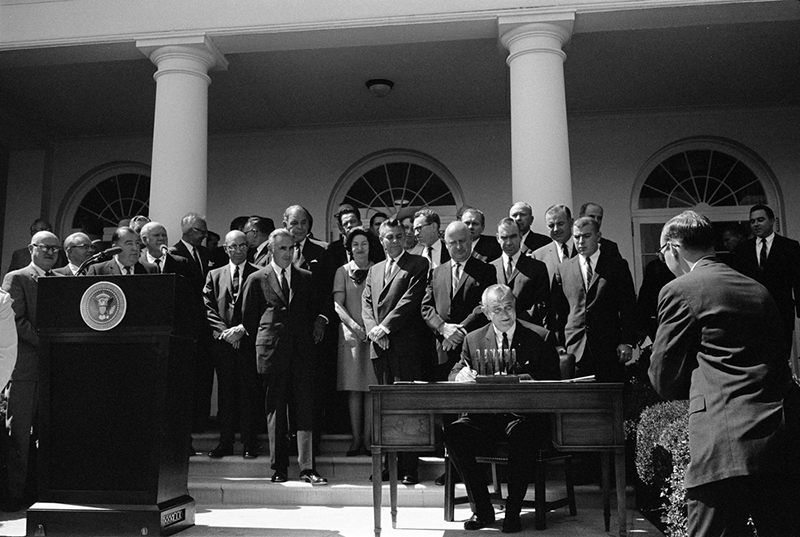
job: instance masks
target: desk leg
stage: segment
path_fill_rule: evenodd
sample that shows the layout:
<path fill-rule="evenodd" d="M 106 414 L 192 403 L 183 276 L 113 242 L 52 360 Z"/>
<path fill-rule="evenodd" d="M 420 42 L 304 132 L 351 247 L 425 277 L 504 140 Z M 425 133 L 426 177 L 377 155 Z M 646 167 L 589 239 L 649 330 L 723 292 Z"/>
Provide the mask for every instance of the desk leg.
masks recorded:
<path fill-rule="evenodd" d="M 391 511 L 392 525 L 393 529 L 396 529 L 397 515 L 397 481 L 398 481 L 397 455 L 397 451 L 389 451 L 388 456 L 388 466 L 390 481 L 390 495 Z"/>
<path fill-rule="evenodd" d="M 374 518 L 374 532 L 376 537 L 380 537 L 381 529 L 382 490 L 382 457 L 381 448 L 372 447 L 372 476 L 373 496 Z"/>
<path fill-rule="evenodd" d="M 603 507 L 605 530 L 606 532 L 610 531 L 610 474 L 611 454 L 605 450 L 601 455 L 601 482 Z"/>
<path fill-rule="evenodd" d="M 626 468 L 625 453 L 624 449 L 617 449 L 615 453 L 615 471 L 618 509 L 619 529 L 619 533 L 620 537 L 625 537 L 627 532 L 626 490 Z M 606 529 L 608 532 L 608 523 Z"/>

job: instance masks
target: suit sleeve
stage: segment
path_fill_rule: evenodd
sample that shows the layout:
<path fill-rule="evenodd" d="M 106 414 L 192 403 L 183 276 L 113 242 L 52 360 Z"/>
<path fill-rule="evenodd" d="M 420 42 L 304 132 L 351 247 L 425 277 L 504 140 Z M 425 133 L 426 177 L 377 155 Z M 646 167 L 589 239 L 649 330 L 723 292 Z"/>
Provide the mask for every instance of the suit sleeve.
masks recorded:
<path fill-rule="evenodd" d="M 0 389 L 6 385 L 11 376 L 16 361 L 17 353 L 17 333 L 15 323 L 15 314 L 13 308 L 11 295 L 4 293 L 0 293 Z"/>
<path fill-rule="evenodd" d="M 440 329 L 445 323 L 444 319 L 439 315 L 436 308 L 435 295 L 435 290 L 434 285 L 436 277 L 434 276 L 427 285 L 424 298 L 423 298 L 421 310 L 422 316 L 428 326 L 438 335 Z"/>
<path fill-rule="evenodd" d="M 469 338 L 465 338 L 462 345 L 461 355 L 460 359 L 453 367 L 450 372 L 448 376 L 448 381 L 455 381 L 457 375 L 459 371 L 465 367 L 471 368 L 471 352 L 469 342 Z"/>
<path fill-rule="evenodd" d="M 414 272 L 410 272 L 410 276 L 407 288 L 394 307 L 380 323 L 392 333 L 401 329 L 413 315 L 421 315 L 420 311 L 422 299 L 424 298 L 425 291 L 427 284 L 427 277 L 428 269 L 427 262 L 421 262 L 412 267 Z"/>
<path fill-rule="evenodd" d="M 661 396 L 670 399 L 688 399 L 692 372 L 697 366 L 697 350 L 694 343 L 700 341 L 699 326 L 695 315 L 686 299 L 669 284 L 662 289 L 659 300 L 658 328 L 652 350 L 651 361 L 648 372 L 652 385 Z"/>
<path fill-rule="evenodd" d="M 39 348 L 39 338 L 35 328 L 28 317 L 27 305 L 25 289 L 20 276 L 8 274 L 5 278 L 3 284 L 3 290 L 9 293 L 12 300 L 12 308 L 14 312 L 15 321 L 18 340 L 26 343 L 37 349 Z"/>
<path fill-rule="evenodd" d="M 489 322 L 483 312 L 479 302 L 466 318 L 460 323 L 468 333 L 484 326 Z M 497 283 L 496 268 L 492 265 L 485 265 L 483 273 L 479 282 L 481 293 L 490 286 Z"/>
<path fill-rule="evenodd" d="M 551 296 L 549 276 L 546 266 L 543 262 L 533 259 L 535 265 L 531 273 L 531 278 L 534 290 L 532 303 L 527 312 L 530 321 L 538 325 L 544 326 L 549 309 L 551 300 Z"/>
<path fill-rule="evenodd" d="M 254 344 L 257 336 L 261 312 L 263 296 L 260 287 L 262 279 L 256 276 L 257 273 L 253 273 L 247 278 L 243 289 L 242 314 L 242 323 L 246 331 L 248 340 Z"/>
<path fill-rule="evenodd" d="M 203 299 L 205 307 L 207 321 L 211 327 L 214 338 L 218 338 L 221 333 L 228 328 L 218 311 L 218 303 L 217 296 L 220 291 L 217 287 L 211 273 L 207 275 L 205 286 L 203 290 Z"/>
<path fill-rule="evenodd" d="M 362 319 L 367 333 L 377 326 L 377 323 L 374 316 L 373 304 L 372 287 L 373 274 L 377 265 L 373 265 L 367 274 L 365 288 L 362 294 Z"/>

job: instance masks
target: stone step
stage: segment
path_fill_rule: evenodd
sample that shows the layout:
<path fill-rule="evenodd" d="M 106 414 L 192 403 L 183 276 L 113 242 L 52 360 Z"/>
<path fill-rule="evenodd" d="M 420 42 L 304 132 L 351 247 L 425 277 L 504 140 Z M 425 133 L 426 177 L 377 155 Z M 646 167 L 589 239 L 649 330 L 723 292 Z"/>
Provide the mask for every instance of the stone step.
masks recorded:
<path fill-rule="evenodd" d="M 321 453 L 344 455 L 349 448 L 352 436 L 348 434 L 323 434 L 321 438 L 320 447 Z M 214 449 L 219 444 L 219 434 L 215 432 L 207 433 L 192 434 L 192 443 L 195 450 L 205 453 Z M 260 453 L 268 454 L 268 437 L 265 433 L 257 436 L 260 447 Z M 243 448 L 237 437 L 237 441 L 234 448 L 236 454 L 241 456 Z"/>

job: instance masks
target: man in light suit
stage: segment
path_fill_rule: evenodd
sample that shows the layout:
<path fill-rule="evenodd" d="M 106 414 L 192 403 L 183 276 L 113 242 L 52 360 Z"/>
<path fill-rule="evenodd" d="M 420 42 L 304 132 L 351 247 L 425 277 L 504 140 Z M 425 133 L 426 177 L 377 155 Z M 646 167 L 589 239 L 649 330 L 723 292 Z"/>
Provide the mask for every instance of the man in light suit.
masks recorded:
<path fill-rule="evenodd" d="M 168 253 L 168 237 L 166 229 L 163 225 L 157 222 L 148 222 L 141 227 L 141 241 L 144 247 L 139 259 L 140 263 L 144 266 L 148 273 L 157 274 L 179 274 L 188 278 L 190 273 L 187 259 Z"/>
<path fill-rule="evenodd" d="M 445 242 L 451 259 L 435 269 L 422 303 L 422 315 L 430 329 L 434 331 L 436 338 L 436 348 L 438 359 L 434 380 L 446 380 L 450 371 L 460 357 L 462 342 L 467 333 L 486 324 L 487 320 L 480 310 L 480 301 L 483 290 L 496 282 L 495 270 L 471 255 L 471 236 L 467 226 L 459 220 L 448 225 L 445 231 Z"/>
<path fill-rule="evenodd" d="M 427 285 L 429 265 L 427 259 L 405 252 L 403 245 L 405 230 L 397 219 L 391 219 L 384 222 L 380 227 L 381 240 L 386 256 L 386 260 L 372 266 L 367 276 L 365 289 L 362 298 L 362 315 L 366 331 L 371 342 L 371 358 L 379 384 L 392 384 L 397 381 L 428 380 L 427 376 L 433 361 L 433 345 L 429 330 L 421 314 L 421 307 Z M 398 462 L 403 484 L 416 484 L 418 461 L 416 454 L 401 454 Z"/>
<path fill-rule="evenodd" d="M 599 382 L 624 381 L 624 364 L 631 359 L 637 332 L 635 291 L 631 275 L 626 261 L 620 257 L 602 251 L 597 247 L 601 235 L 597 223 L 593 218 L 583 217 L 573 223 L 572 233 L 579 255 L 558 266 L 562 292 L 554 296 L 554 304 L 564 300 L 568 313 L 563 326 L 566 352 L 576 357 L 576 371 L 579 376 L 594 375 Z"/>
<path fill-rule="evenodd" d="M 786 359 L 785 338 L 775 336 L 781 329 L 780 315 L 774 300 L 762 285 L 730 268 L 715 257 L 716 232 L 707 218 L 693 211 L 686 211 L 667 222 L 662 231 L 660 255 L 677 278 L 664 286 L 660 294 L 658 310 L 658 327 L 652 352 L 649 376 L 657 392 L 666 399 L 689 399 L 689 444 L 691 457 L 684 479 L 688 501 L 688 534 L 693 536 L 754 535 L 753 528 L 747 526 L 751 516 L 759 536 L 796 535 L 799 526 L 797 503 L 798 464 L 796 431 L 797 409 L 797 386 L 793 384 Z"/>
<path fill-rule="evenodd" d="M 543 326 L 549 309 L 551 293 L 546 268 L 542 262 L 525 255 L 521 251 L 521 238 L 518 227 L 513 219 L 505 218 L 499 222 L 497 230 L 497 240 L 503 252 L 501 257 L 491 263 L 496 273 L 496 280 L 510 287 L 516 298 L 517 317 L 522 320 Z"/>
<path fill-rule="evenodd" d="M 434 211 L 430 209 L 421 209 L 414 214 L 413 228 L 414 234 L 418 242 L 417 247 L 411 252 L 423 257 L 429 261 L 431 271 L 450 259 L 447 249 L 439 234 L 441 223 L 439 215 Z"/>
<path fill-rule="evenodd" d="M 140 250 L 139 237 L 130 227 L 124 226 L 116 229 L 112 237 L 112 246 L 122 248 L 122 252 L 115 254 L 111 260 L 91 265 L 86 273 L 88 275 L 121 275 L 148 274 L 147 270 L 139 261 Z"/>
<path fill-rule="evenodd" d="M 235 435 L 235 416 L 239 417 L 241 440 L 244 447 L 243 458 L 248 459 L 257 458 L 256 417 L 255 411 L 258 398 L 257 376 L 255 368 L 255 361 L 242 345 L 242 339 L 246 334 L 242 319 L 243 288 L 249 276 L 259 268 L 247 261 L 248 243 L 243 231 L 233 230 L 226 235 L 224 246 L 229 258 L 228 265 L 209 271 L 204 289 L 204 301 L 208 323 L 211 327 L 213 339 L 212 352 L 218 379 L 218 418 L 220 426 L 220 438 L 218 446 L 207 455 L 212 458 L 219 458 L 233 454 Z"/>
<path fill-rule="evenodd" d="M 267 245 L 267 241 L 270 235 L 275 228 L 274 223 L 271 218 L 255 216 L 251 216 L 246 222 L 243 231 L 245 234 L 249 246 L 248 259 L 255 265 L 259 267 L 263 267 L 269 264 L 269 251 Z"/>
<path fill-rule="evenodd" d="M 483 213 L 478 209 L 471 207 L 467 207 L 461 214 L 460 219 L 469 229 L 472 240 L 472 255 L 485 263 L 490 263 L 501 256 L 502 250 L 495 237 L 487 235 L 483 235 L 485 228 L 485 218 Z"/>
<path fill-rule="evenodd" d="M 531 228 L 534 218 L 531 206 L 524 202 L 516 202 L 509 210 L 509 217 L 513 219 L 518 226 L 521 238 L 521 251 L 526 255 L 531 255 L 531 253 L 550 242 L 547 236 L 532 231 Z"/>
<path fill-rule="evenodd" d="M 252 274 L 245 283 L 242 316 L 248 346 L 255 355 L 257 371 L 262 377 L 266 388 L 266 407 L 270 448 L 270 461 L 273 471 L 272 482 L 281 483 L 288 480 L 289 448 L 287 436 L 289 431 L 288 414 L 291 410 L 297 430 L 298 464 L 300 468 L 300 479 L 313 485 L 324 485 L 328 482 L 318 474 L 314 466 L 313 443 L 315 357 L 314 344 L 320 340 L 324 331 L 318 315 L 320 304 L 310 271 L 293 266 L 295 243 L 293 235 L 287 229 L 277 229 L 269 237 L 269 247 L 272 257 L 270 264 Z"/>
<path fill-rule="evenodd" d="M 28 481 L 28 466 L 32 427 L 36 422 L 38 406 L 40 340 L 37 331 L 37 309 L 38 279 L 47 276 L 59 276 L 52 273 L 52 269 L 57 261 L 60 243 L 57 237 L 49 231 L 40 231 L 33 235 L 29 249 L 31 261 L 28 266 L 9 272 L 4 278 L 2 288 L 11 296 L 18 340 L 17 357 L 12 373 L 9 391 L 6 422 L 9 429 L 9 439 L 6 457 L 8 472 L 9 502 L 3 509 L 16 512 L 32 503 L 33 498 L 25 494 Z"/>
<path fill-rule="evenodd" d="M 497 442 L 503 440 L 509 442 L 508 479 L 508 493 L 502 531 L 506 533 L 516 533 L 522 530 L 520 518 L 521 507 L 532 472 L 537 445 L 540 449 L 549 446 L 550 417 L 546 415 L 488 414 L 468 414 L 444 428 L 445 443 L 449 453 L 465 484 L 473 513 L 472 518 L 464 523 L 465 530 L 477 530 L 495 523 L 495 515 L 489 496 L 485 475 L 477 465 L 475 458 L 478 453 L 485 452 Z M 514 349 L 519 368 L 514 372 L 536 380 L 556 380 L 560 378 L 559 356 L 554 346 L 546 341 L 546 330 L 534 325 L 525 325 L 517 321 L 514 295 L 508 286 L 497 284 L 485 289 L 482 298 L 482 310 L 492 324 L 469 333 L 463 344 L 460 362 L 455 365 L 450 374 L 450 380 L 458 382 L 474 382 L 477 376 L 472 363 L 473 353 L 489 350 Z"/>
<path fill-rule="evenodd" d="M 734 251 L 732 266 L 744 274 L 754 279 L 766 287 L 777 304 L 781 315 L 783 329 L 782 333 L 789 351 L 791 350 L 796 315 L 800 314 L 800 244 L 796 241 L 774 233 L 775 215 L 771 208 L 765 205 L 755 205 L 750 210 L 750 224 L 755 237 L 740 243 Z"/>
<path fill-rule="evenodd" d="M 85 234 L 81 232 L 77 232 L 68 236 L 64 241 L 63 248 L 66 253 L 68 264 L 63 267 L 54 269 L 53 272 L 65 276 L 74 276 L 83 262 L 92 255 L 94 250 L 90 238 Z"/>

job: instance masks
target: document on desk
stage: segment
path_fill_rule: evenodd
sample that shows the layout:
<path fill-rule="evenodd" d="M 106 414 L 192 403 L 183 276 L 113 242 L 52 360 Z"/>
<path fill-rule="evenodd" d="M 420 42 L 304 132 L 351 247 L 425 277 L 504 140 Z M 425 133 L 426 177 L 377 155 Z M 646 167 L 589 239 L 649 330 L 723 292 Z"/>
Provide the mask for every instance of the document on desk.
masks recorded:
<path fill-rule="evenodd" d="M 568 379 L 558 380 L 521 380 L 520 382 L 524 383 L 533 382 L 549 382 L 547 383 L 556 382 L 568 383 L 585 382 L 595 382 L 595 375 L 590 375 Z"/>

